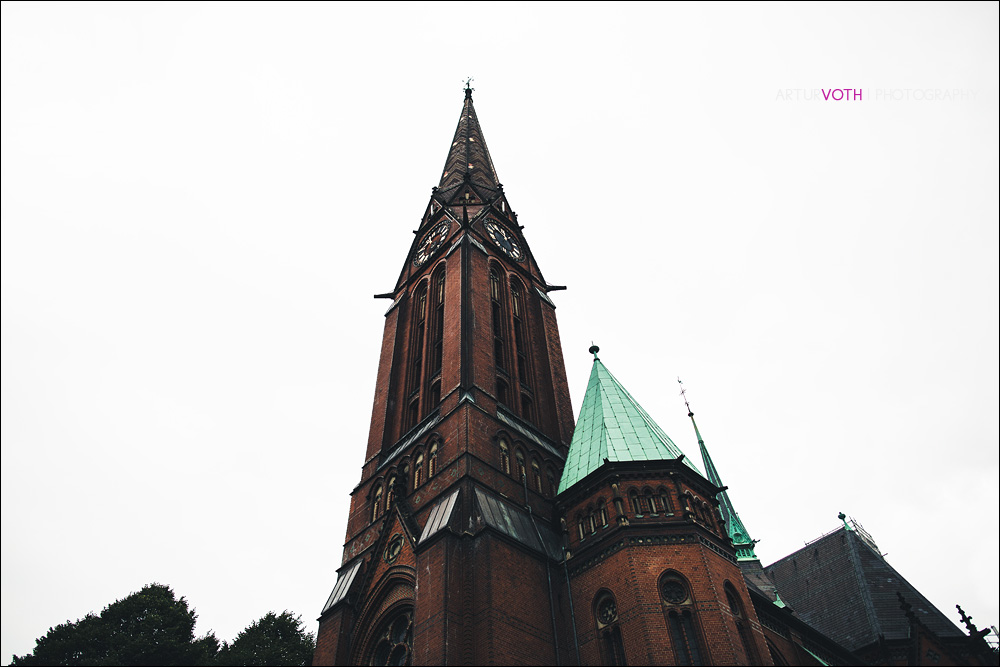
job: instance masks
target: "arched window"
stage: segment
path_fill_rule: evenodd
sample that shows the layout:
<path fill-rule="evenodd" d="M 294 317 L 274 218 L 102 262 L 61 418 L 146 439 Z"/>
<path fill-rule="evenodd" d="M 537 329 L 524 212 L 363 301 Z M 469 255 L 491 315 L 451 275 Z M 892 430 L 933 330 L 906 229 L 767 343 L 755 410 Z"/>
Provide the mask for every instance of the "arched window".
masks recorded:
<path fill-rule="evenodd" d="M 726 581 L 724 585 L 724 588 L 730 610 L 734 617 L 737 629 L 746 658 L 746 664 L 751 665 L 756 665 L 760 664 L 757 654 L 753 644 L 743 606 L 738 594 L 730 582 Z"/>
<path fill-rule="evenodd" d="M 598 509 L 598 522 L 601 528 L 606 528 L 608 525 L 608 517 L 606 507 L 602 501 Z"/>
<path fill-rule="evenodd" d="M 443 263 L 436 269 L 432 282 L 433 302 L 433 332 L 431 336 L 430 359 L 429 369 L 431 378 L 435 377 L 441 373 L 443 354 L 444 318 L 445 274 L 445 267 Z M 438 399 L 440 396 L 440 385 L 438 385 Z M 434 402 L 432 409 L 438 402 Z"/>
<path fill-rule="evenodd" d="M 694 602 L 687 583 L 677 572 L 667 571 L 659 579 L 659 590 L 666 617 L 669 634 L 677 665 L 703 665 L 703 657 L 694 616 Z"/>
<path fill-rule="evenodd" d="M 424 454 L 422 451 L 416 455 L 414 463 L 413 479 L 414 481 L 413 488 L 415 489 L 419 487 L 423 480 Z"/>
<path fill-rule="evenodd" d="M 372 499 L 372 521 L 377 520 L 382 514 L 381 505 L 383 490 L 380 484 L 376 486 Z"/>
<path fill-rule="evenodd" d="M 610 665 L 627 665 L 620 627 L 616 601 L 613 595 L 607 591 L 599 592 L 594 603 L 594 610 L 597 632 L 600 639 L 600 649 L 603 664 Z"/>
<path fill-rule="evenodd" d="M 516 463 L 516 467 L 517 477 L 520 482 L 526 480 L 526 476 L 525 459 L 523 453 L 518 449 L 515 454 Z"/>
<path fill-rule="evenodd" d="M 652 515 L 657 515 L 656 508 L 654 502 L 654 498 L 652 490 L 648 488 L 644 490 L 644 500 L 643 504 L 645 509 Z"/>
<path fill-rule="evenodd" d="M 504 474 L 510 474 L 510 456 L 508 442 L 502 437 L 499 442 L 500 466 Z"/>
<path fill-rule="evenodd" d="M 408 386 L 408 400 L 406 429 L 412 428 L 419 419 L 419 389 L 421 385 L 422 361 L 424 353 L 424 344 L 427 309 L 427 286 L 426 281 L 418 286 L 413 298 L 413 307 L 410 356 L 410 364 Z"/>
<path fill-rule="evenodd" d="M 537 461 L 533 460 L 531 463 L 532 479 L 535 489 L 538 493 L 542 493 L 542 479 L 541 474 L 540 467 Z"/>
<path fill-rule="evenodd" d="M 642 516 L 643 512 L 642 511 L 641 502 L 637 492 L 634 490 L 629 490 L 629 497 L 631 508 L 633 513 L 638 516 Z"/>
<path fill-rule="evenodd" d="M 392 475 L 389 479 L 386 485 L 386 508 L 387 510 L 392 507 L 395 497 L 396 476 Z"/>
<path fill-rule="evenodd" d="M 579 538 L 581 541 L 585 539 L 586 535 L 585 524 L 586 519 L 585 515 L 580 515 L 577 519 Z"/>
<path fill-rule="evenodd" d="M 548 490 L 548 497 L 555 497 L 557 489 L 554 470 L 550 467 L 546 467 L 546 474 Z"/>
<path fill-rule="evenodd" d="M 498 272 L 494 267 L 490 269 L 490 286 L 493 336 L 494 346 L 494 362 L 498 371 L 506 372 L 507 367 L 505 357 L 505 327 L 502 304 L 503 299 L 502 286 Z"/>
<path fill-rule="evenodd" d="M 364 664 L 371 665 L 408 665 L 412 663 L 413 607 L 407 607 L 392 615 L 381 625 L 375 635 L 374 643 Z"/>
<path fill-rule="evenodd" d="M 657 498 L 664 514 L 672 514 L 672 508 L 668 491 L 661 486 L 658 491 Z"/>
<path fill-rule="evenodd" d="M 433 443 L 430 448 L 428 459 L 428 479 L 432 478 L 437 473 L 438 443 Z"/>
<path fill-rule="evenodd" d="M 588 525 L 590 534 L 595 534 L 597 529 L 597 524 L 596 511 L 591 511 L 588 516 Z"/>
<path fill-rule="evenodd" d="M 526 332 L 526 322 L 524 304 L 524 292 L 522 284 L 516 279 L 512 279 L 510 284 L 515 346 L 517 359 L 517 375 L 521 384 L 529 388 L 532 386 Z M 530 419 L 530 415 L 522 413 L 523 418 Z M 528 405 L 530 410 L 530 398 Z"/>

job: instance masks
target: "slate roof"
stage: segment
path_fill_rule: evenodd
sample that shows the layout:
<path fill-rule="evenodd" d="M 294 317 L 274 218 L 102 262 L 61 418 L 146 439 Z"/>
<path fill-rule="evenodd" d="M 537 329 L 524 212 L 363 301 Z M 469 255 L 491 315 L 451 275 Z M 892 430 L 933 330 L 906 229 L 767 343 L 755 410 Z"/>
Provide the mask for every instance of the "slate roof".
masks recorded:
<path fill-rule="evenodd" d="M 595 354 L 592 371 L 560 480 L 558 492 L 563 493 L 607 462 L 663 461 L 680 458 L 683 453 L 607 369 Z M 684 463 L 701 474 L 692 462 L 685 457 Z"/>
<path fill-rule="evenodd" d="M 471 89 L 467 88 L 463 108 L 438 188 L 446 195 L 467 180 L 473 183 L 485 197 L 486 192 L 494 194 L 498 191 L 499 183 L 473 104 Z"/>
<path fill-rule="evenodd" d="M 764 568 L 785 602 L 804 621 L 852 651 L 873 644 L 882 633 L 887 640 L 908 638 L 909 623 L 896 596 L 897 591 L 913 606 L 913 611 L 922 623 L 942 638 L 960 636 L 964 633 L 891 566 L 871 543 L 845 524 L 845 526 L 807 545 L 802 549 Z"/>

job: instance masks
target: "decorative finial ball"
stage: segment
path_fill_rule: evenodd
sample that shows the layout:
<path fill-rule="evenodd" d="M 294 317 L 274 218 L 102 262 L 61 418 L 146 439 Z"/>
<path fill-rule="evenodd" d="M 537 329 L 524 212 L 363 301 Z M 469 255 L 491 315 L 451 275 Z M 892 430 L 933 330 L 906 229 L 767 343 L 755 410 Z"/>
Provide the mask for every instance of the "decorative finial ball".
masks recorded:
<path fill-rule="evenodd" d="M 839 518 L 842 522 L 843 521 L 846 519 L 846 515 L 842 512 L 841 511 L 838 515 L 838 520 Z"/>
<path fill-rule="evenodd" d="M 596 345 L 592 345 L 589 349 L 589 353 L 594 354 L 596 355 L 599 351 L 600 348 Z"/>

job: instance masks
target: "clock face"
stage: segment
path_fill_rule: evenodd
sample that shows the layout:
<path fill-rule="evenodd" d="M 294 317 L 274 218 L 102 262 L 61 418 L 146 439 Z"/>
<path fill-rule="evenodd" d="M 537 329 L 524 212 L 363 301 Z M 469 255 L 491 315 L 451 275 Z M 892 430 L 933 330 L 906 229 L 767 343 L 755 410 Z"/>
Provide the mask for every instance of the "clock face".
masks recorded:
<path fill-rule="evenodd" d="M 422 240 L 414 256 L 413 262 L 416 266 L 420 266 L 426 262 L 441 246 L 446 238 L 450 229 L 450 221 L 444 220 L 434 227 Z"/>
<path fill-rule="evenodd" d="M 509 257 L 516 260 L 522 260 L 523 254 L 514 234 L 492 221 L 485 221 L 484 228 L 494 243 Z"/>

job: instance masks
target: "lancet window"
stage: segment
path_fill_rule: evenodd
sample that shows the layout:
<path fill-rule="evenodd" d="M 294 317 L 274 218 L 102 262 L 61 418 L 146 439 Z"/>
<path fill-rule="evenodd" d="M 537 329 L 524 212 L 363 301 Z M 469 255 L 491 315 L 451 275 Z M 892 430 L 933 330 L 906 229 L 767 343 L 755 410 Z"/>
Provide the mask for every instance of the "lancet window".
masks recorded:
<path fill-rule="evenodd" d="M 421 451 L 417 453 L 414 461 L 413 472 L 413 488 L 415 489 L 419 487 L 423 480 L 424 457 L 424 453 Z"/>
<path fill-rule="evenodd" d="M 510 455 L 509 446 L 505 438 L 500 438 L 499 443 L 500 466 L 503 473 L 509 475 L 510 473 Z"/>
<path fill-rule="evenodd" d="M 421 385 L 421 375 L 423 368 L 424 345 L 427 313 L 427 284 L 423 281 L 414 294 L 412 318 L 409 377 L 407 382 L 408 390 L 408 401 L 406 411 L 406 430 L 413 427 L 419 419 L 419 389 Z"/>
<path fill-rule="evenodd" d="M 383 491 L 381 484 L 376 486 L 372 499 L 372 521 L 376 520 L 381 516 L 382 510 L 382 504 L 381 506 Z"/>
<path fill-rule="evenodd" d="M 613 595 L 606 590 L 596 597 L 594 605 L 594 610 L 597 632 L 600 639 L 600 649 L 602 656 L 602 662 L 607 665 L 627 665 L 621 632 L 616 601 Z"/>
<path fill-rule="evenodd" d="M 434 477 L 437 471 L 438 443 L 434 442 L 430 448 L 428 458 L 428 479 Z"/>
<path fill-rule="evenodd" d="M 724 590 L 726 595 L 730 610 L 734 617 L 741 642 L 746 658 L 746 664 L 751 665 L 756 665 L 760 664 L 756 651 L 754 648 L 743 606 L 738 594 L 730 582 L 726 581 L 724 586 Z"/>
<path fill-rule="evenodd" d="M 697 629 L 694 602 L 687 583 L 677 572 L 669 571 L 660 576 L 659 591 L 666 618 L 670 640 L 677 665 L 699 665 L 704 663 L 704 657 Z"/>
<path fill-rule="evenodd" d="M 528 388 L 532 387 L 526 332 L 526 321 L 524 309 L 524 292 L 522 284 L 514 278 L 510 283 L 512 312 L 513 320 L 515 351 L 517 359 L 517 375 L 521 384 Z M 531 415 L 523 414 L 526 419 L 531 419 Z M 530 399 L 528 405 L 530 409 Z"/>
<path fill-rule="evenodd" d="M 444 322 L 445 272 L 445 267 L 442 263 L 437 269 L 432 280 L 433 300 L 433 331 L 431 337 L 429 374 L 433 379 L 441 373 L 443 354 Z M 437 397 L 430 409 L 436 406 L 440 399 L 440 383 L 438 383 Z"/>
<path fill-rule="evenodd" d="M 503 314 L 503 303 L 502 283 L 495 267 L 490 269 L 490 284 L 494 361 L 496 368 L 499 372 L 506 372 L 507 368 L 505 354 L 505 324 Z"/>
<path fill-rule="evenodd" d="M 395 494 L 396 476 L 394 475 L 389 478 L 389 479 L 386 485 L 386 509 L 388 510 L 392 505 L 395 499 Z"/>

